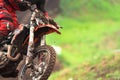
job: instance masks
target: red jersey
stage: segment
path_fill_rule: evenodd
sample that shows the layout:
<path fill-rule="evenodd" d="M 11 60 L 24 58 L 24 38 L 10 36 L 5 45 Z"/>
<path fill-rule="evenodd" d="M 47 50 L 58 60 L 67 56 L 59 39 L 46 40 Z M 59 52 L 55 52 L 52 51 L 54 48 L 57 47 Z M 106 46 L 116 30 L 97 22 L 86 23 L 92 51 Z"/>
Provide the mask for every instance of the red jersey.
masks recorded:
<path fill-rule="evenodd" d="M 17 18 L 16 14 L 16 10 L 25 10 L 29 8 L 27 4 L 28 3 L 23 2 L 20 0 L 0 0 L 0 36 L 3 36 L 8 34 L 10 30 L 11 31 L 12 31 L 17 28 L 19 24 Z M 25 0 L 31 3 L 32 4 L 36 4 L 37 8 L 43 12 L 45 13 L 46 12 L 44 8 L 45 2 L 47 0 Z M 10 28 L 8 28 L 7 24 L 9 24 Z"/>

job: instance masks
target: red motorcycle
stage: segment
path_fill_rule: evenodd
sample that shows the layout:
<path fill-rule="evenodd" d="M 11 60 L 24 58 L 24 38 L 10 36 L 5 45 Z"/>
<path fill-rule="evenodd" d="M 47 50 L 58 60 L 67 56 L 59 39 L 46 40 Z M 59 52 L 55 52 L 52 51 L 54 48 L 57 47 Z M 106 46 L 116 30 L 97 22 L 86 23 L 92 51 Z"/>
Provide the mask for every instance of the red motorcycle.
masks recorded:
<path fill-rule="evenodd" d="M 0 43 L 0 52 L 1 50 L 4 54 L 0 55 L 2 56 L 0 59 L 0 75 L 4 76 L 8 75 L 13 74 L 17 76 L 18 80 L 47 80 L 51 73 L 54 67 L 56 59 L 56 53 L 54 49 L 54 48 L 49 45 L 46 44 L 46 40 L 45 38 L 47 34 L 51 34 L 51 33 L 55 32 L 59 34 L 61 34 L 59 30 L 60 28 L 52 19 L 48 20 L 47 20 L 41 12 L 36 8 L 35 9 L 31 9 L 32 13 L 31 14 L 31 18 L 29 24 L 25 25 L 21 25 L 21 27 L 8 35 L 9 36 L 5 38 L 5 40 Z"/>

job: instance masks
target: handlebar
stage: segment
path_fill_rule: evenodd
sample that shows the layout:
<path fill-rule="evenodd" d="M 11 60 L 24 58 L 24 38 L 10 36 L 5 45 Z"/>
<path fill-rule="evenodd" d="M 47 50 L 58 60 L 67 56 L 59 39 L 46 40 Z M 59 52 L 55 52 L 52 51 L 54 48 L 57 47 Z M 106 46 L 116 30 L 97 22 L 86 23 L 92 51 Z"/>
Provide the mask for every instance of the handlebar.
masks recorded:
<path fill-rule="evenodd" d="M 52 18 L 48 19 L 45 17 L 42 11 L 38 10 L 39 9 L 34 6 L 30 6 L 32 7 L 30 9 L 32 13 L 31 14 L 30 23 L 31 25 L 35 24 L 39 24 L 39 22 L 43 24 L 50 24 L 56 27 L 57 29 L 62 28 L 62 27 L 57 24 Z"/>

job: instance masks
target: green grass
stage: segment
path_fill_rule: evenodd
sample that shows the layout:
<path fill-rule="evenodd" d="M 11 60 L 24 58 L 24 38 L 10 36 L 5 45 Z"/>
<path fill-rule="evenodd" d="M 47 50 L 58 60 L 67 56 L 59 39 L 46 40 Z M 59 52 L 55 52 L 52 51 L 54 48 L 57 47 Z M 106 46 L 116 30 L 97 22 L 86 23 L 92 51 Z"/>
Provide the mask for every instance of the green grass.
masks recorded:
<path fill-rule="evenodd" d="M 111 76 L 118 77 L 120 73 L 119 68 L 118 70 L 119 65 L 117 66 L 119 59 L 115 60 L 113 58 L 114 54 L 113 53 L 114 50 L 119 49 L 120 45 L 119 30 L 120 32 L 120 14 L 119 16 L 120 10 L 120 1 L 118 0 L 70 0 L 61 0 L 61 8 L 62 13 L 55 20 L 64 28 L 60 30 L 62 33 L 61 35 L 53 34 L 49 35 L 47 39 L 48 44 L 52 45 L 56 45 L 62 47 L 62 51 L 60 55 L 58 55 L 58 58 L 61 63 L 64 67 L 63 69 L 58 72 L 53 73 L 50 77 L 49 80 L 106 80 L 110 78 Z M 105 69 L 111 69 L 106 73 L 104 75 L 106 76 L 100 76 L 99 75 L 103 73 Z M 105 60 L 107 65 L 103 67 L 104 57 L 108 56 Z M 112 67 L 114 68 L 116 69 L 112 69 Z M 98 78 L 95 76 L 99 76 Z M 99 71 L 100 74 L 98 74 Z"/>
<path fill-rule="evenodd" d="M 88 0 L 90 1 L 86 0 L 78 0 L 80 1 L 76 0 L 71 1 L 73 0 L 61 0 L 61 8 L 62 14 L 63 16 L 72 17 L 82 21 L 86 21 L 86 20 L 90 21 L 91 19 L 96 21 L 97 20 L 105 19 L 109 19 L 111 18 L 115 20 L 119 20 L 120 14 L 119 16 L 120 10 L 120 1 L 118 0 Z"/>
<path fill-rule="evenodd" d="M 56 20 L 62 27 L 63 25 L 63 29 L 61 30 L 62 34 L 60 35 L 55 34 L 49 35 L 47 39 L 48 39 L 48 44 L 52 45 L 56 45 L 61 47 L 62 48 L 62 52 L 61 55 L 58 56 L 58 58 L 62 64 L 63 64 L 65 68 L 73 68 L 73 69 L 79 65 L 85 63 L 95 64 L 101 61 L 104 56 L 112 55 L 111 54 L 111 53 L 114 49 L 118 48 L 119 44 L 118 43 L 117 45 L 115 41 L 119 41 L 118 35 L 115 35 L 116 32 L 119 31 L 120 27 L 119 28 L 120 22 L 120 21 L 109 20 L 101 21 L 89 21 L 83 22 L 69 18 L 60 16 L 56 18 Z M 50 78 L 50 80 L 58 80 L 57 77 L 60 73 L 61 72 L 56 72 L 58 73 L 54 73 Z M 61 78 L 63 79 L 58 79 L 61 80 L 68 80 L 65 78 L 66 79 Z M 116 44 L 114 47 L 111 43 Z M 112 41 L 107 41 L 107 39 L 109 39 Z M 90 73 L 90 75 L 95 75 L 94 73 L 92 74 Z M 71 75 L 70 73 L 67 78 Z M 74 72 L 73 74 L 75 74 Z M 112 39 L 113 38 L 115 39 Z"/>
<path fill-rule="evenodd" d="M 76 65 L 80 63 L 78 62 L 84 62 L 84 60 L 88 60 L 88 61 L 92 58 L 93 59 L 97 59 L 97 57 L 106 53 L 106 51 L 108 52 L 110 49 L 107 50 L 104 46 L 103 45 L 104 49 L 102 47 L 101 49 L 99 48 L 101 45 L 101 44 L 105 45 L 102 42 L 106 36 L 108 36 L 112 34 L 118 30 L 119 28 L 119 24 L 120 26 L 119 22 L 117 23 L 113 21 L 107 21 L 91 22 L 83 22 L 85 23 L 78 21 L 69 18 L 65 18 L 59 17 L 55 19 L 57 20 L 56 21 L 60 23 L 63 27 L 62 31 L 61 29 L 62 34 L 60 35 L 55 34 L 53 35 L 48 36 L 49 40 L 48 39 L 48 43 L 56 45 L 60 45 L 58 46 L 62 47 L 62 53 L 61 57 L 62 56 L 67 60 L 68 60 L 67 62 L 71 63 L 69 64 L 73 64 L 75 63 Z M 77 61 L 74 62 L 74 59 Z M 77 60 L 75 59 L 79 59 Z M 90 59 L 89 58 L 90 56 Z"/>

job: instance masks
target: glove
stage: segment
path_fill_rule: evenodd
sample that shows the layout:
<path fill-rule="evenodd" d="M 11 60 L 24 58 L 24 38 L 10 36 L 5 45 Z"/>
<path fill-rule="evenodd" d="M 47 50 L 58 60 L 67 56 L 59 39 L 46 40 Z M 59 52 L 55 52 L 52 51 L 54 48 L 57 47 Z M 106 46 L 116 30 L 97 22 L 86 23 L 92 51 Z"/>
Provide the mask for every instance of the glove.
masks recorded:
<path fill-rule="evenodd" d="M 24 10 L 30 9 L 31 5 L 31 3 L 25 0 L 23 1 L 19 2 L 21 1 L 17 2 L 17 4 L 19 7 L 21 11 L 26 11 Z"/>

